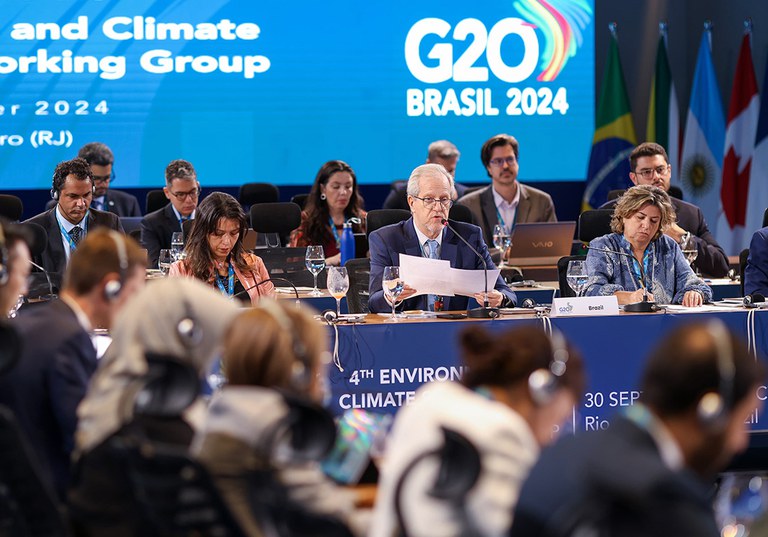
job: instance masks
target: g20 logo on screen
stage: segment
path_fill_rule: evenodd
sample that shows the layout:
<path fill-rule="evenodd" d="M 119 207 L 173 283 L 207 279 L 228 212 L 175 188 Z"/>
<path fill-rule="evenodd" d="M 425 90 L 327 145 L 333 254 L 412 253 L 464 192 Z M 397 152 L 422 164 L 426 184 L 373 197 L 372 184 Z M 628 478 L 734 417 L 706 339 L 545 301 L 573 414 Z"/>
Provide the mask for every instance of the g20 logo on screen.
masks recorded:
<path fill-rule="evenodd" d="M 436 35 L 442 39 L 446 38 L 451 30 L 451 25 L 442 19 L 434 18 L 426 18 L 415 23 L 408 32 L 405 42 L 405 55 L 406 63 L 412 75 L 422 82 L 431 84 L 444 82 L 451 80 L 458 82 L 485 82 L 489 80 L 489 69 L 497 79 L 513 84 L 527 79 L 534 73 L 539 57 L 539 42 L 533 27 L 520 18 L 506 18 L 499 21 L 488 31 L 480 20 L 471 18 L 461 20 L 456 25 L 451 36 L 454 41 L 463 41 L 472 40 L 464 52 L 454 62 L 454 45 L 450 42 L 436 43 L 426 55 L 428 59 L 437 61 L 437 65 L 427 66 L 420 55 L 421 42 L 429 35 Z M 508 65 L 502 57 L 501 46 L 504 39 L 512 34 L 522 40 L 524 54 L 516 65 Z M 487 60 L 488 67 L 474 65 L 484 54 Z"/>
<path fill-rule="evenodd" d="M 519 86 L 537 73 L 536 81 L 540 83 L 554 82 L 571 57 L 575 56 L 583 41 L 582 31 L 591 21 L 592 9 L 589 0 L 514 0 L 513 5 L 523 18 L 509 17 L 498 20 L 489 28 L 477 18 L 465 18 L 453 24 L 439 18 L 423 18 L 412 25 L 405 38 L 405 62 L 412 76 L 421 84 L 432 85 L 450 82 L 462 84 L 461 88 L 428 87 L 406 89 L 406 107 L 408 116 L 451 115 L 465 116 L 482 115 L 500 115 L 491 87 L 467 87 L 465 83 L 488 83 L 493 76 L 495 81 L 515 85 L 507 88 L 504 112 L 508 116 L 566 114 L 569 108 L 566 88 L 540 84 L 536 87 Z M 505 53 L 504 40 L 517 41 L 513 54 Z"/>

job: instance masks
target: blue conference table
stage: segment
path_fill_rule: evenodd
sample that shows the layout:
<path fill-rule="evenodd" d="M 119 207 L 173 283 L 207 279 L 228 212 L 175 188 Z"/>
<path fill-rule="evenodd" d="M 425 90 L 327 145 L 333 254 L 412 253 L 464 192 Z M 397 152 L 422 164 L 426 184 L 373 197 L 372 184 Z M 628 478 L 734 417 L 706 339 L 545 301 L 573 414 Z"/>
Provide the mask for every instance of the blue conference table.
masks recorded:
<path fill-rule="evenodd" d="M 521 325 L 541 326 L 542 321 L 531 314 L 520 314 L 493 320 L 464 320 L 410 319 L 395 323 L 385 323 L 381 315 L 369 315 L 364 324 L 338 324 L 339 358 L 343 371 L 331 364 L 329 372 L 332 393 L 331 410 L 338 415 L 349 408 L 361 408 L 376 412 L 392 413 L 415 398 L 418 387 L 425 382 L 455 380 L 461 377 L 458 337 L 460 331 L 471 324 L 479 324 L 490 330 L 502 330 Z M 627 406 L 637 399 L 640 376 L 645 359 L 664 334 L 684 323 L 718 317 L 746 340 L 748 312 L 742 309 L 724 310 L 710 312 L 684 313 L 622 314 L 616 316 L 551 318 L 552 325 L 561 330 L 583 356 L 588 377 L 587 393 L 581 406 L 574 409 L 569 425 L 574 430 L 591 430 L 608 426 L 612 415 L 619 409 Z M 762 352 L 768 348 L 768 312 L 758 310 L 754 316 L 757 348 Z M 750 419 L 753 430 L 768 430 L 768 419 L 762 410 Z M 755 395 L 764 400 L 767 394 L 763 385 Z M 330 337 L 335 338 L 333 328 L 329 328 Z"/>

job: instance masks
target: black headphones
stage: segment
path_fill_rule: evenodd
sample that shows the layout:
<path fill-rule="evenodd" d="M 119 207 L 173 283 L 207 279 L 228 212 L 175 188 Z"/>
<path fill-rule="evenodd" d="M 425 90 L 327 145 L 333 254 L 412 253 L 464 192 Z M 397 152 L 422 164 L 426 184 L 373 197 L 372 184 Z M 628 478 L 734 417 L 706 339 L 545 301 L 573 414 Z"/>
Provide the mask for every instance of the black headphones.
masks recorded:
<path fill-rule="evenodd" d="M 295 359 L 292 366 L 291 377 L 291 385 L 296 390 L 303 393 L 308 390 L 312 380 L 312 365 L 305 345 L 298 336 L 298 332 L 295 325 L 291 319 L 277 304 L 270 300 L 262 300 L 260 304 L 261 309 L 269 314 L 291 338 L 292 342 L 292 350 Z"/>
<path fill-rule="evenodd" d="M 565 338 L 560 331 L 553 329 L 550 337 L 550 341 L 552 349 L 552 355 L 551 360 L 547 368 L 540 368 L 535 370 L 529 375 L 528 380 L 529 391 L 535 404 L 539 406 L 543 406 L 549 403 L 553 398 L 558 388 L 559 380 L 566 372 L 569 355 Z"/>
<path fill-rule="evenodd" d="M 756 293 L 748 294 L 743 297 L 743 304 L 745 308 L 756 308 L 758 303 L 765 303 L 765 296 L 760 293 Z"/>
<path fill-rule="evenodd" d="M 127 253 L 127 249 L 124 237 L 119 233 L 113 230 L 107 232 L 114 242 L 116 247 L 117 255 L 119 263 L 119 280 L 111 280 L 105 284 L 104 291 L 104 296 L 107 301 L 113 301 L 117 299 L 120 294 L 127 276 L 129 266 Z"/>
<path fill-rule="evenodd" d="M 705 325 L 706 329 L 713 341 L 716 353 L 716 362 L 718 377 L 718 385 L 716 391 L 709 391 L 703 394 L 697 404 L 696 410 L 699 421 L 706 427 L 715 431 L 721 430 L 727 422 L 726 418 L 733 402 L 733 387 L 735 372 L 735 366 L 730 333 L 722 321 L 718 319 L 712 319 Z"/>
<path fill-rule="evenodd" d="M 9 278 L 9 254 L 7 249 L 4 229 L 2 225 L 0 225 L 0 285 L 4 285 L 8 282 Z"/>

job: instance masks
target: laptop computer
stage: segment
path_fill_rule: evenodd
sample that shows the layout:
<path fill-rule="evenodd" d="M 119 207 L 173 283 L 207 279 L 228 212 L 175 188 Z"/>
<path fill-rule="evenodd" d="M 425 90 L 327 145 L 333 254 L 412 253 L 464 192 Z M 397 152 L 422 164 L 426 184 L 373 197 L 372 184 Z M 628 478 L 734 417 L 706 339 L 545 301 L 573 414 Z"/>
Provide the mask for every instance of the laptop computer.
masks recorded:
<path fill-rule="evenodd" d="M 558 259 L 564 256 L 570 255 L 576 226 L 576 221 L 566 221 L 564 222 L 552 222 L 520 223 L 515 226 L 512 237 L 512 244 L 508 252 L 507 260 L 509 264 L 518 266 L 533 265 L 555 265 Z"/>

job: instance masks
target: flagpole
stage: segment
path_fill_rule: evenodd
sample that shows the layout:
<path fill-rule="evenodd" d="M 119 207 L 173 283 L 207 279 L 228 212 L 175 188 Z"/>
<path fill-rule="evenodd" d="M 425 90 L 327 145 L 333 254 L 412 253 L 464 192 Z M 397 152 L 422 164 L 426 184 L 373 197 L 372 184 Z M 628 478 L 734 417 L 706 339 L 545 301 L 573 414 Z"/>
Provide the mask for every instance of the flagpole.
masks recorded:
<path fill-rule="evenodd" d="M 708 45 L 710 52 L 712 51 L 712 32 L 714 25 L 711 20 L 707 19 L 704 23 L 704 31 L 707 37 Z"/>

